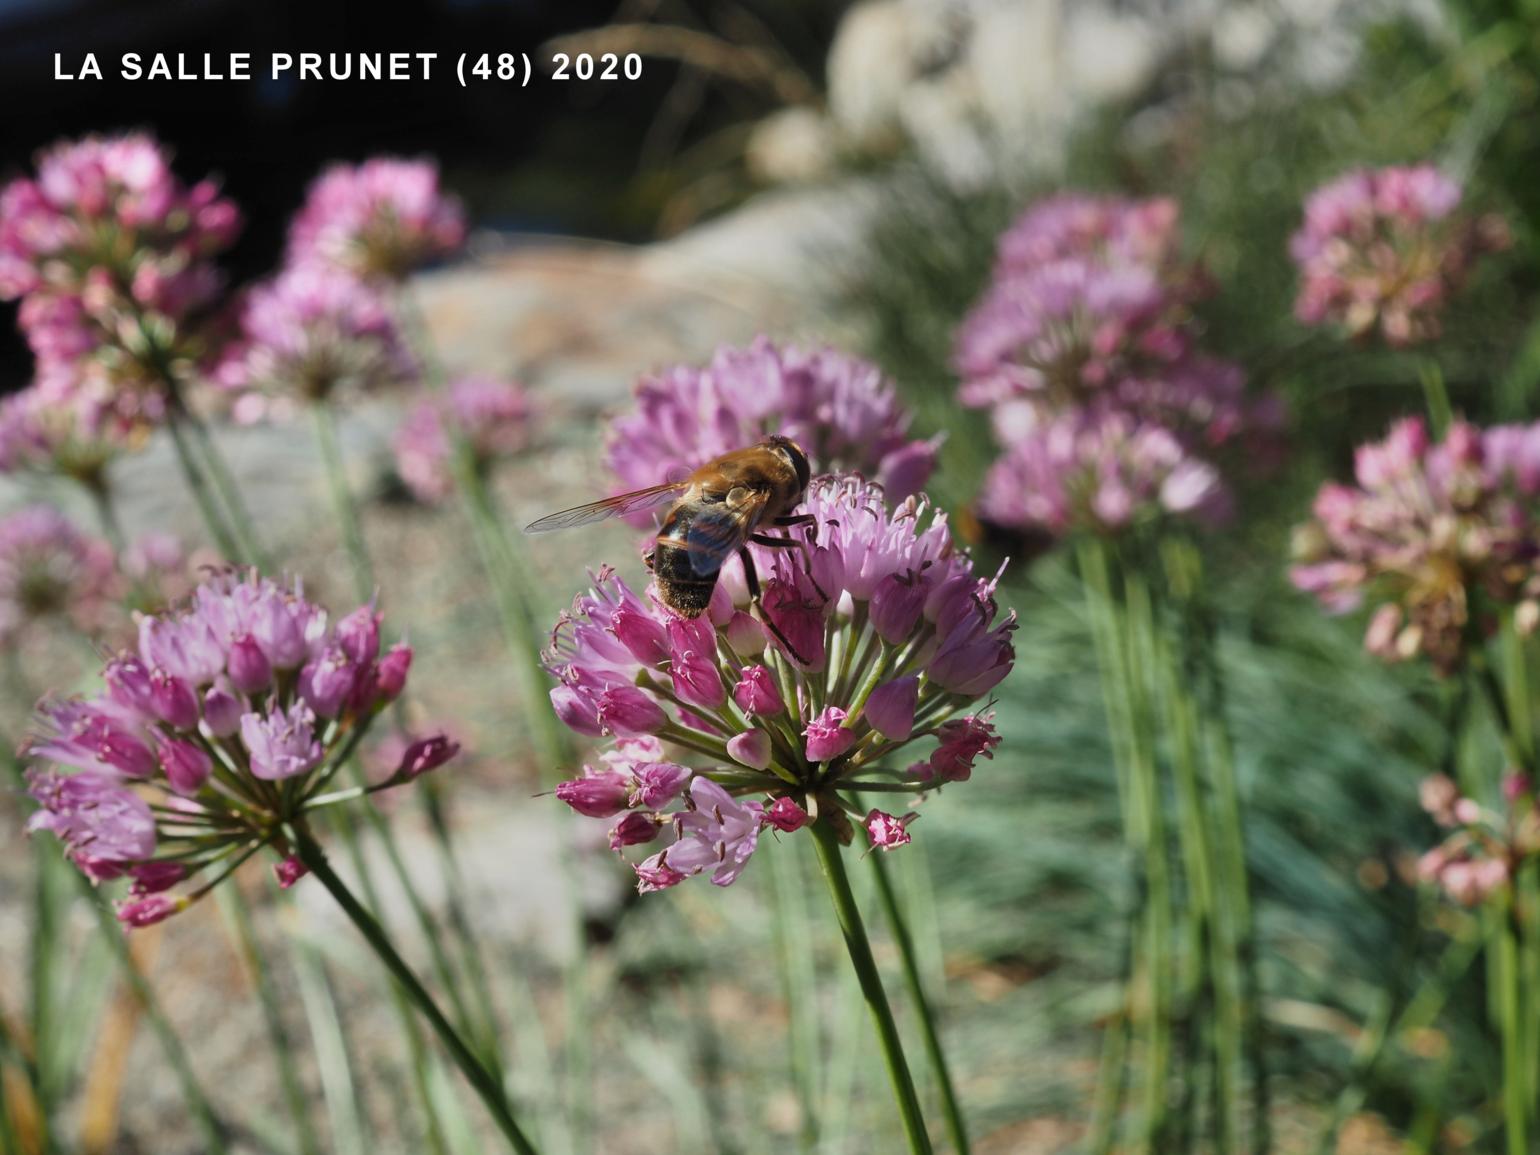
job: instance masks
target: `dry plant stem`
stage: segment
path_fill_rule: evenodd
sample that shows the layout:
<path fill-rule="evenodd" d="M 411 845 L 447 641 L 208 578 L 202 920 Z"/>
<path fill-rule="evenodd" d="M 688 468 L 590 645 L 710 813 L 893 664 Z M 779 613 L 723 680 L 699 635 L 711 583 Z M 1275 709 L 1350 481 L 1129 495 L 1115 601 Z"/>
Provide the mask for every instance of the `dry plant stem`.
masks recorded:
<path fill-rule="evenodd" d="M 944 1050 L 941 1044 L 931 1004 L 924 991 L 912 936 L 900 908 L 885 864 L 885 852 L 872 852 L 868 857 L 875 880 L 879 904 L 899 952 L 906 988 L 919 1020 L 926 1054 L 937 1082 L 948 1136 L 956 1155 L 967 1155 L 970 1149 L 964 1118 L 957 1098 Z"/>
<path fill-rule="evenodd" d="M 332 868 L 323 850 L 305 830 L 295 829 L 294 842 L 298 856 L 334 898 L 389 971 L 408 1000 L 429 1024 L 455 1064 L 478 1095 L 511 1148 L 521 1155 L 535 1155 L 535 1149 L 515 1121 L 501 1085 L 454 1029 L 415 974 L 396 951 L 388 936 L 373 915 L 362 906 Z"/>
<path fill-rule="evenodd" d="M 825 819 L 810 826 L 822 870 L 851 961 L 876 1030 L 910 1151 L 916 1155 L 931 1155 L 932 1149 L 898 1030 L 871 951 L 870 944 L 845 871 L 840 844 L 834 831 Z"/>

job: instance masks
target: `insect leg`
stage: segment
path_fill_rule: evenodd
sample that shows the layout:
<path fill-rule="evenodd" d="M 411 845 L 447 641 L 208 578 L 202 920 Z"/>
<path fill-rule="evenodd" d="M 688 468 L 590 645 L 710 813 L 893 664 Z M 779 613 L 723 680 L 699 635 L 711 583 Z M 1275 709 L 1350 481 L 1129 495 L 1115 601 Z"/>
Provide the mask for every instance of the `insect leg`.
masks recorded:
<path fill-rule="evenodd" d="M 756 568 L 751 555 L 747 548 L 740 548 L 738 552 L 743 568 L 752 605 L 759 610 L 759 618 L 798 663 L 804 666 L 811 665 L 784 634 L 765 609 L 762 601 L 760 584 Z"/>

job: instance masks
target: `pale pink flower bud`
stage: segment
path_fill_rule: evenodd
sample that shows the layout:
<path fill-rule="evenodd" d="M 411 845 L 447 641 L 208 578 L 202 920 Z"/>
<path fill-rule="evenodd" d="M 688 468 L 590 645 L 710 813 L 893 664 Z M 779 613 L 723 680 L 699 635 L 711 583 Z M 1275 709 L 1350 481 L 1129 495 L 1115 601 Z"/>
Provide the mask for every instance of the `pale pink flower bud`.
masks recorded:
<path fill-rule="evenodd" d="M 209 690 L 205 696 L 203 706 L 204 720 L 211 734 L 217 738 L 229 737 L 238 730 L 244 709 L 239 700 L 225 690 L 216 687 Z"/>
<path fill-rule="evenodd" d="M 636 764 L 632 771 L 635 787 L 635 801 L 650 809 L 656 810 L 666 805 L 676 797 L 688 781 L 692 773 L 687 767 L 669 762 L 657 761 Z"/>
<path fill-rule="evenodd" d="M 757 729 L 736 735 L 727 742 L 727 752 L 737 762 L 757 770 L 764 770 L 770 763 L 771 745 L 768 735 Z"/>
<path fill-rule="evenodd" d="M 725 702 L 726 694 L 717 666 L 715 634 L 709 621 L 704 618 L 689 619 L 675 618 L 669 622 L 667 629 L 670 646 L 670 669 L 675 693 L 685 702 L 714 709 Z"/>
<path fill-rule="evenodd" d="M 742 611 L 735 611 L 727 626 L 726 635 L 729 645 L 738 656 L 746 658 L 758 656 L 764 652 L 768 641 L 763 626 L 749 614 Z"/>

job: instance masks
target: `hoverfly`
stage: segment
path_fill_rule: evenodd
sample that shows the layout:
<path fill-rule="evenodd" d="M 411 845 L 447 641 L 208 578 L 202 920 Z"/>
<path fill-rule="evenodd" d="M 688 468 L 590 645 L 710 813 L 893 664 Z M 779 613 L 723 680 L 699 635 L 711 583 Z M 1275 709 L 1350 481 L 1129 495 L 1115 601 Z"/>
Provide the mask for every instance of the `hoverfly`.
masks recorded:
<path fill-rule="evenodd" d="M 807 664 L 763 610 L 759 580 L 747 543 L 774 548 L 806 548 L 806 542 L 762 532 L 765 527 L 790 527 L 815 523 L 814 515 L 792 513 L 802 500 L 812 475 L 808 458 L 797 444 L 784 436 L 772 436 L 752 447 L 730 452 L 703 464 L 681 480 L 627 493 L 548 515 L 524 527 L 531 534 L 576 527 L 669 504 L 654 545 L 644 558 L 665 604 L 684 617 L 696 618 L 705 612 L 717 582 L 721 566 L 735 551 L 741 560 L 751 600 L 760 610 L 760 617 L 795 659 Z"/>

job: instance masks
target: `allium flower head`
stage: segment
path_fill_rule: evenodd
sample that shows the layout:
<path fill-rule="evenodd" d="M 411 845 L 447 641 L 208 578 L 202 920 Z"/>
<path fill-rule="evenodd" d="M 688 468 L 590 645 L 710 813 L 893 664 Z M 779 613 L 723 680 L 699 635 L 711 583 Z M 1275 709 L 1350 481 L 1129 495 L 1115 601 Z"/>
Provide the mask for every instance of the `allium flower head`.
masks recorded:
<path fill-rule="evenodd" d="M 1426 654 L 1439 670 L 1450 673 L 1462 661 L 1478 595 L 1499 606 L 1533 602 L 1540 596 L 1534 548 L 1540 524 L 1540 424 L 1482 429 L 1461 422 L 1452 426 L 1442 442 L 1432 443 L 1420 418 L 1398 421 L 1384 441 L 1359 447 L 1355 460 L 1356 486 L 1327 483 L 1316 496 L 1313 521 L 1296 531 L 1293 582 L 1333 612 L 1345 612 L 1367 603 L 1373 610 L 1365 643 L 1371 651 L 1391 661 Z"/>
<path fill-rule="evenodd" d="M 161 413 L 161 406 L 141 404 L 144 398 L 119 393 L 103 380 L 86 378 L 67 369 L 43 374 L 34 385 L 0 402 L 0 473 L 28 471 L 67 477 L 96 492 L 105 488 L 107 468 L 116 457 L 140 449 Z"/>
<path fill-rule="evenodd" d="M 1478 255 L 1508 246 L 1505 222 L 1494 216 L 1475 218 L 1459 212 L 1463 192 L 1458 184 L 1431 165 L 1353 171 L 1315 190 L 1305 201 L 1305 221 L 1290 241 L 1290 251 L 1301 272 L 1301 285 L 1294 309 L 1305 324 L 1338 326 L 1355 338 L 1377 330 L 1390 345 L 1409 345 L 1438 336 L 1441 314 L 1448 297 L 1462 284 Z"/>
<path fill-rule="evenodd" d="M 586 815 L 618 820 L 611 841 L 617 848 L 642 842 L 648 826 L 673 836 L 636 868 L 642 891 L 662 889 L 702 872 L 723 886 L 737 878 L 765 824 L 787 834 L 812 821 L 829 822 L 845 842 L 867 814 L 848 795 L 862 788 L 909 797 L 967 777 L 967 767 L 995 743 L 990 718 L 973 713 L 963 741 L 956 720 L 1006 676 L 1013 662 L 1014 614 L 999 615 L 993 579 L 981 578 L 952 541 L 945 516 L 913 497 L 890 509 L 879 486 L 847 475 L 814 480 L 802 509 L 816 519 L 805 550 L 751 547 L 763 586 L 762 610 L 753 609 L 738 561 L 725 567 L 706 615 L 680 619 L 650 592 L 638 594 L 606 568 L 557 624 L 545 661 L 558 683 L 550 695 L 558 716 L 578 733 L 616 739 L 597 764 L 558 789 L 558 796 Z M 937 775 L 925 761 L 901 770 L 899 752 L 934 739 L 948 750 L 949 776 Z"/>
<path fill-rule="evenodd" d="M 112 550 L 106 543 L 83 533 L 61 514 L 48 506 L 29 506 L 0 519 L 0 646 L 10 646 L 28 624 L 49 616 L 65 616 L 84 632 L 99 630 L 118 593 L 118 585 Z"/>
<path fill-rule="evenodd" d="M 706 367 L 675 366 L 643 379 L 635 388 L 635 410 L 612 420 L 607 434 L 606 463 L 623 488 L 643 488 L 680 476 L 714 457 L 758 443 L 771 433 L 787 436 L 803 447 L 818 470 L 855 470 L 884 483 L 891 499 L 898 500 L 920 491 L 933 469 L 937 444 L 908 438 L 909 417 L 898 402 L 894 385 L 875 366 L 831 349 L 809 351 L 774 344 L 762 336 L 746 348 L 722 348 Z"/>
<path fill-rule="evenodd" d="M 410 361 L 385 298 L 376 289 L 338 269 L 315 265 L 293 266 L 253 290 L 244 304 L 241 321 L 243 340 L 228 352 L 216 375 L 222 385 L 246 392 L 250 404 L 237 406 L 239 415 L 249 417 L 263 412 L 256 400 L 265 396 L 283 402 L 322 402 L 340 390 L 362 390 L 403 378 L 410 373 Z"/>
<path fill-rule="evenodd" d="M 317 264 L 339 268 L 358 276 L 398 280 L 417 267 L 456 252 L 463 244 L 467 230 L 460 201 L 440 190 L 437 166 L 430 162 L 381 157 L 356 165 L 335 165 L 324 172 L 310 187 L 305 203 L 291 225 L 288 260 L 292 265 Z"/>
<path fill-rule="evenodd" d="M 87 358 L 145 360 L 151 356 L 151 335 L 160 347 L 154 356 L 165 357 L 185 335 L 177 328 L 213 301 L 223 281 L 210 259 L 229 245 L 240 228 L 239 212 L 208 179 L 188 188 L 172 172 L 166 152 L 147 135 L 132 134 L 59 143 L 39 156 L 35 177 L 17 179 L 0 191 L 0 299 L 24 298 L 19 319 L 42 365 L 59 365 Z M 115 378 L 121 385 L 133 379 L 127 364 L 116 364 Z"/>
<path fill-rule="evenodd" d="M 464 438 L 473 468 L 484 471 L 498 460 L 518 455 L 528 444 L 533 410 L 528 393 L 516 384 L 486 377 L 467 377 L 452 382 L 443 396 L 426 397 L 407 412 L 394 439 L 397 473 L 420 501 L 434 504 L 448 495 L 453 487 L 451 427 L 446 427 L 446 417 Z"/>
<path fill-rule="evenodd" d="M 1169 198 L 1136 199 L 1068 193 L 1045 198 L 1026 210 L 998 240 L 998 274 L 1029 271 L 1058 260 L 1090 256 L 1109 264 L 1139 264 L 1155 269 L 1174 268 L 1180 260 L 1179 207 Z"/>
<path fill-rule="evenodd" d="M 1216 468 L 1189 452 L 1167 429 L 1120 412 L 1071 411 L 1014 439 L 988 472 L 978 503 L 978 515 L 992 525 L 1057 538 L 1076 532 L 1111 533 L 1158 519 L 1186 516 L 1211 525 L 1228 513 L 1228 496 Z"/>
<path fill-rule="evenodd" d="M 307 811 L 334 800 L 320 795 L 380 712 L 399 694 L 410 651 L 400 646 L 382 650 L 376 611 L 366 606 L 335 622 L 298 587 L 225 571 L 206 580 L 182 608 L 140 618 L 138 644 L 107 662 L 101 691 L 88 698 L 42 701 L 28 755 L 42 765 L 30 772 L 31 793 L 41 807 L 28 826 L 57 834 L 71 859 L 94 880 L 131 875 L 139 888 L 195 883 L 188 893 L 149 906 L 133 901 L 119 910 L 124 922 L 139 926 L 184 908 L 265 846 L 287 858 L 291 828 L 304 823 Z M 442 739 L 431 749 L 423 747 L 371 791 L 401 785 L 453 755 L 453 744 Z"/>

